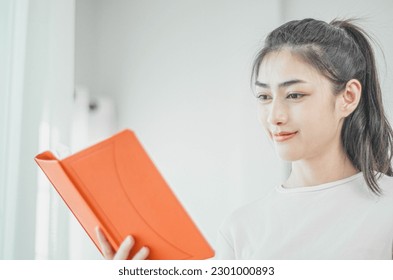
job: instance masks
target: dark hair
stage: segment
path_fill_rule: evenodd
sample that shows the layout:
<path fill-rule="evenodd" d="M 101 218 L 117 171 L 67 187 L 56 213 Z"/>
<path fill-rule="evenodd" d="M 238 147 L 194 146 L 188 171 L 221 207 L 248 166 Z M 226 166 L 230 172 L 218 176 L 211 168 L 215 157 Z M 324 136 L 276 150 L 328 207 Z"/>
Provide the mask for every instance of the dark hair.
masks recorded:
<path fill-rule="evenodd" d="M 305 19 L 287 22 L 271 32 L 265 40 L 265 44 L 263 48 L 257 55 L 252 68 L 252 81 L 256 81 L 261 63 L 266 55 L 285 47 L 316 69 L 332 83 L 334 94 L 339 94 L 345 87 L 347 82 L 352 79 L 357 79 L 362 85 L 361 97 L 357 107 L 344 121 L 341 133 L 341 142 L 348 157 L 356 169 L 362 172 L 368 186 L 377 196 L 383 192 L 378 185 L 377 180 L 382 174 L 393 176 L 392 162 L 393 152 L 393 132 L 384 112 L 380 87 L 373 50 L 369 41 L 370 37 L 364 30 L 354 24 L 352 20 L 334 20 L 329 23 L 313 19 Z"/>

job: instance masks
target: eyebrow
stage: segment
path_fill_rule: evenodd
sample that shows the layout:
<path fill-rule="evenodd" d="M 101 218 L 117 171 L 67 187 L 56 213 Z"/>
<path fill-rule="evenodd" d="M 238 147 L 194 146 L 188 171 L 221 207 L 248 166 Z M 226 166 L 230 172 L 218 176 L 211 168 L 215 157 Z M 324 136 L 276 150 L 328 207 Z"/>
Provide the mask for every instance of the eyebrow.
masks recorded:
<path fill-rule="evenodd" d="M 281 88 L 289 87 L 289 86 L 300 83 L 305 83 L 307 82 L 302 80 L 296 79 L 293 80 L 285 81 L 279 84 L 278 87 Z M 264 88 L 270 88 L 270 85 L 269 85 L 265 83 L 259 82 L 261 81 L 257 81 L 256 80 L 255 85 Z"/>

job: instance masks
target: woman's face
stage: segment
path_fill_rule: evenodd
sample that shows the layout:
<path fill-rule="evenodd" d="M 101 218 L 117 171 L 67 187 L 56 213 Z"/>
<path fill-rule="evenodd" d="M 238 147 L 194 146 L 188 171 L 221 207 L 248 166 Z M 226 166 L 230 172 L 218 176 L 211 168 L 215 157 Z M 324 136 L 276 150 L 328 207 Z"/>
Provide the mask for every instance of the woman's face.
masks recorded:
<path fill-rule="evenodd" d="M 288 50 L 282 50 L 277 52 L 272 52 L 265 57 L 260 67 L 256 83 L 256 96 L 259 101 L 259 117 L 270 138 L 274 143 L 276 150 L 281 158 L 288 161 L 311 160 L 336 150 L 340 147 L 341 117 L 337 109 L 337 97 L 333 94 L 330 82 L 313 68 Z"/>

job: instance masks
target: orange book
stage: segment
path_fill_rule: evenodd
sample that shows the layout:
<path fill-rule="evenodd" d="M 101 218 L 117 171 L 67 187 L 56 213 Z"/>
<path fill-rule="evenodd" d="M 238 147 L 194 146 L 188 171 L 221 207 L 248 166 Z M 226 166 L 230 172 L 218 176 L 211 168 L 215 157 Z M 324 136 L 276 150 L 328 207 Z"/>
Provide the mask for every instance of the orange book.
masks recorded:
<path fill-rule="evenodd" d="M 125 130 L 101 142 L 59 161 L 51 152 L 47 151 L 36 156 L 35 160 L 95 244 L 100 249 L 94 227 L 99 226 L 107 237 L 113 248 L 117 250 L 126 236 L 131 234 L 135 239 L 135 244 L 130 255 L 134 255 L 142 246 L 148 246 L 150 250 L 149 259 L 174 259 L 178 260 L 205 259 L 212 257 L 214 252 L 168 186 L 132 131 Z"/>

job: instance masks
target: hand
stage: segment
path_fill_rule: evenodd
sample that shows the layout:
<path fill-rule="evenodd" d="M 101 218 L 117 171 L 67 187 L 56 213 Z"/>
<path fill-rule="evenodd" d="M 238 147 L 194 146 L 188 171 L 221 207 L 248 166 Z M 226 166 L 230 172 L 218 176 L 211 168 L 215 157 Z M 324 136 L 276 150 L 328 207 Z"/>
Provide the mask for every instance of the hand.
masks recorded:
<path fill-rule="evenodd" d="M 108 241 L 101 229 L 97 225 L 96 230 L 96 235 L 97 235 L 101 250 L 105 259 L 110 260 L 125 260 L 128 258 L 129 254 L 135 243 L 135 242 L 132 236 L 127 236 L 122 243 L 116 253 L 113 248 Z M 132 260 L 142 260 L 146 259 L 149 253 L 149 249 L 147 247 L 143 247 L 133 256 Z"/>

